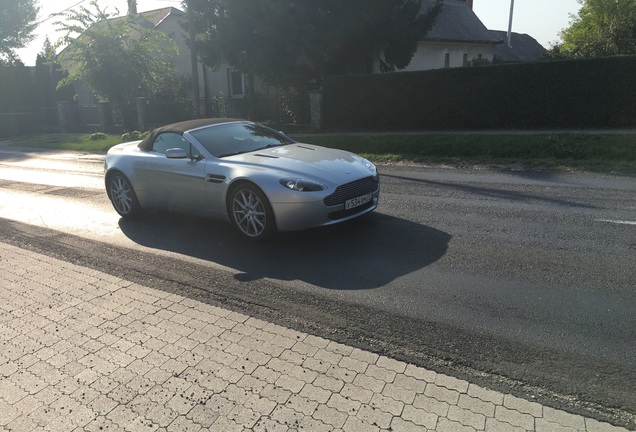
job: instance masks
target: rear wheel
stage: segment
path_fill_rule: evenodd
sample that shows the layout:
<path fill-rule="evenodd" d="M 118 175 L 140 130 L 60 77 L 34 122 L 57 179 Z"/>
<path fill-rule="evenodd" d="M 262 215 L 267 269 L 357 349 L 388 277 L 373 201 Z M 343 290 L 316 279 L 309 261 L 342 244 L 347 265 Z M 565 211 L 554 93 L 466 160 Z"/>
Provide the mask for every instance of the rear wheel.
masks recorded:
<path fill-rule="evenodd" d="M 231 188 L 229 194 L 228 209 L 231 222 L 243 236 L 256 240 L 260 240 L 268 238 L 276 231 L 276 227 L 272 209 L 268 200 L 262 191 L 257 187 L 250 183 L 243 183 Z"/>
<path fill-rule="evenodd" d="M 128 179 L 122 174 L 118 172 L 109 175 L 107 183 L 109 197 L 115 209 L 119 215 L 125 218 L 131 218 L 139 214 L 141 210 L 140 206 L 133 188 Z"/>

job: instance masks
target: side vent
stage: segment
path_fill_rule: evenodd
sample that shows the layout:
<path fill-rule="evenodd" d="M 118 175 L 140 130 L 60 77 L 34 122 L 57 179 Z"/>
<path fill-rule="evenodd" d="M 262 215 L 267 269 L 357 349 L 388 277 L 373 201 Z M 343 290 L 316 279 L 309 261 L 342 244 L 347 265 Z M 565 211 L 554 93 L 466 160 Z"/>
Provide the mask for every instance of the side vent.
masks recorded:
<path fill-rule="evenodd" d="M 209 173 L 206 177 L 206 181 L 212 183 L 222 183 L 225 181 L 226 177 L 222 175 L 210 174 Z"/>

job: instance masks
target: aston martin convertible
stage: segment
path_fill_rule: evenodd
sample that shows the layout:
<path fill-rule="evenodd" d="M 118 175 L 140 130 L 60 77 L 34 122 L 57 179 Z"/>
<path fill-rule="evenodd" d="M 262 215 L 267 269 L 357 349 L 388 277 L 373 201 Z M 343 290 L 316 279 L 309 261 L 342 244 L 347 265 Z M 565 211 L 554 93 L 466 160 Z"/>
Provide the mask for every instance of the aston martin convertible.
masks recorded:
<path fill-rule="evenodd" d="M 165 209 L 219 218 L 229 221 L 241 235 L 251 239 L 264 239 L 279 231 L 300 230 L 343 222 L 373 211 L 377 206 L 380 193 L 379 174 L 374 164 L 364 158 L 350 152 L 297 142 L 284 134 L 258 123 L 232 119 L 201 119 L 176 123 L 155 129 L 143 140 L 116 145 L 108 151 L 105 161 L 105 183 L 108 196 L 118 214 L 124 218 L 134 217 L 149 209 Z"/>

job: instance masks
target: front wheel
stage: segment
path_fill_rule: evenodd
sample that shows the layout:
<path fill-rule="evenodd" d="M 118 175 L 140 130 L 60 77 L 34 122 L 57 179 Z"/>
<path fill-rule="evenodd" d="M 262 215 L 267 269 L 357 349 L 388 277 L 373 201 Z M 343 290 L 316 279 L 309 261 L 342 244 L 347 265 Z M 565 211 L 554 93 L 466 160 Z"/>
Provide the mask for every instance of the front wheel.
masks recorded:
<path fill-rule="evenodd" d="M 261 240 L 268 238 L 276 231 L 276 227 L 272 209 L 268 200 L 262 191 L 257 187 L 249 183 L 244 183 L 231 188 L 229 195 L 228 208 L 230 219 L 232 223 L 242 235 L 250 239 Z"/>
<path fill-rule="evenodd" d="M 141 210 L 140 206 L 133 188 L 128 179 L 122 174 L 117 172 L 110 175 L 107 182 L 108 194 L 113 206 L 119 215 L 125 218 L 131 218 L 139 214 Z"/>

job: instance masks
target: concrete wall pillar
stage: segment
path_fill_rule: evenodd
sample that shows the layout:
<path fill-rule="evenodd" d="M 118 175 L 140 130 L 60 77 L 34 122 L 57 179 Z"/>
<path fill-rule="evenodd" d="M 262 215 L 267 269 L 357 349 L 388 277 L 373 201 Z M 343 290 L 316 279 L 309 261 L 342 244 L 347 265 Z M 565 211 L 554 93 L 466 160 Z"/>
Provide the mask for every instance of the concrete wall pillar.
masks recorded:
<path fill-rule="evenodd" d="M 139 125 L 139 131 L 144 132 L 148 123 L 148 109 L 149 101 L 147 97 L 137 97 L 136 100 L 137 117 Z"/>
<path fill-rule="evenodd" d="M 323 96 L 323 92 L 319 90 L 309 92 L 310 100 L 311 127 L 311 128 L 315 130 L 321 130 L 323 125 L 322 122 Z"/>
<path fill-rule="evenodd" d="M 58 115 L 59 123 L 60 127 L 63 132 L 77 132 L 80 128 L 80 115 L 79 108 L 76 103 L 68 101 L 64 101 L 62 102 L 58 102 Z"/>
<path fill-rule="evenodd" d="M 112 129 L 113 123 L 112 109 L 110 103 L 111 102 L 97 102 L 98 113 L 100 126 L 100 131 L 106 133 Z"/>

